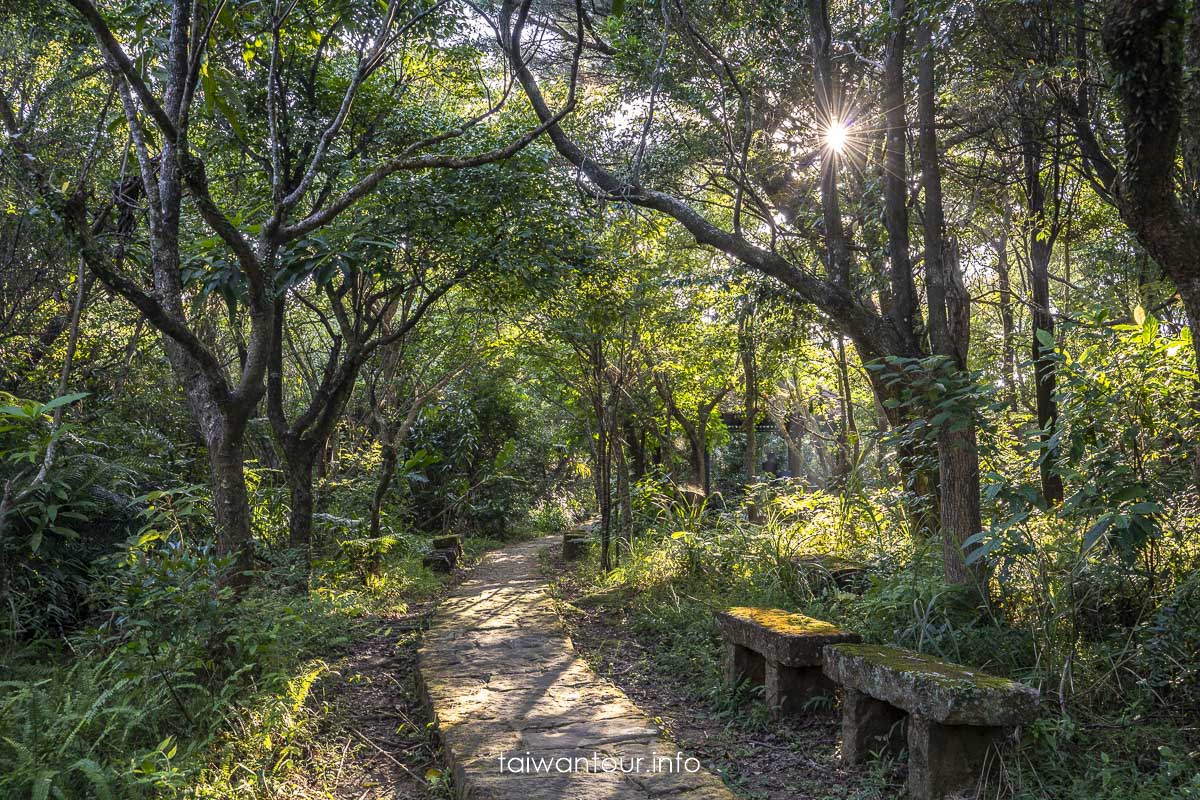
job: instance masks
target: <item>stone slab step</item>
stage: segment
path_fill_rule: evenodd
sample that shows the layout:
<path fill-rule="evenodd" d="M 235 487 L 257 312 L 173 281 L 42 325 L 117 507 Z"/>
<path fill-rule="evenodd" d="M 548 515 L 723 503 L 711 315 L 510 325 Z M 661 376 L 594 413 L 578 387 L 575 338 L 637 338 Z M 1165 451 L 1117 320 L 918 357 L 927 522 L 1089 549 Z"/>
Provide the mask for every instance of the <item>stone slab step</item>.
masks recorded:
<path fill-rule="evenodd" d="M 437 725 L 459 800 L 522 800 L 670 798 L 674 800 L 733 800 L 734 795 L 696 760 L 678 749 L 624 693 L 595 674 L 574 649 L 548 599 L 544 580 L 539 575 L 538 552 L 557 540 L 553 537 L 518 544 L 490 554 L 436 611 L 418 656 L 422 690 Z"/>

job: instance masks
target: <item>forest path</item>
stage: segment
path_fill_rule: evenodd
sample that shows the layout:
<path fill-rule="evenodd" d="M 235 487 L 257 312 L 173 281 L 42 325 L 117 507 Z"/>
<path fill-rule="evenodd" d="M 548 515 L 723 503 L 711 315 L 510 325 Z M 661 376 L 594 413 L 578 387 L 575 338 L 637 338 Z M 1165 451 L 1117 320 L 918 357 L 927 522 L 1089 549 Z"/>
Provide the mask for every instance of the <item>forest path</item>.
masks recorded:
<path fill-rule="evenodd" d="M 539 567 L 539 551 L 558 542 L 557 536 L 517 544 L 488 554 L 470 576 L 437 609 L 418 656 L 422 690 L 434 716 L 454 778 L 457 797 L 473 800 L 647 798 L 669 795 L 674 800 L 731 800 L 735 796 L 715 777 L 661 734 L 658 727 L 616 687 L 597 676 L 576 652 L 552 606 Z"/>

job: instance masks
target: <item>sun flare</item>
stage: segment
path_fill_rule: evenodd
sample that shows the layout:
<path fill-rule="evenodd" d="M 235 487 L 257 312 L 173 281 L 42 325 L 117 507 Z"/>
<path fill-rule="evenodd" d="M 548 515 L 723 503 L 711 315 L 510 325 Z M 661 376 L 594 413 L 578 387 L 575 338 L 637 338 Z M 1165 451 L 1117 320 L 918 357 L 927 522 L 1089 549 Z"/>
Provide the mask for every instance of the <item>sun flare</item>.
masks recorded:
<path fill-rule="evenodd" d="M 848 134 L 848 130 L 843 122 L 835 120 L 830 123 L 825 132 L 825 142 L 827 147 L 831 150 L 837 153 L 843 152 L 847 143 Z"/>

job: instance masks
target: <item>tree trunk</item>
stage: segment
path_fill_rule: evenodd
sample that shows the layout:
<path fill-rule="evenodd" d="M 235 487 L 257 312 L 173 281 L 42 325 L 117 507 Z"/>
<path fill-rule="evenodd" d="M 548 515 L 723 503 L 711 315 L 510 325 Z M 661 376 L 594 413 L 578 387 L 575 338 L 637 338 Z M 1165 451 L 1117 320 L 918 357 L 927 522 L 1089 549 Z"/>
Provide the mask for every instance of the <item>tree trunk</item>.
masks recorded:
<path fill-rule="evenodd" d="M 249 572 L 253 567 L 251 512 L 245 479 L 243 443 L 240 429 L 230 430 L 223 425 L 213 429 L 213 434 L 206 441 L 208 451 L 213 497 L 213 512 L 218 531 L 217 555 L 233 558 L 233 570 L 228 583 L 238 589 L 249 584 Z"/>
<path fill-rule="evenodd" d="M 1056 363 L 1053 358 L 1055 325 L 1050 309 L 1048 268 L 1051 252 L 1049 242 L 1036 241 L 1030 241 L 1030 249 L 1033 334 L 1031 342 L 1036 386 L 1036 409 L 1039 427 L 1039 437 L 1043 445 L 1039 466 L 1043 498 L 1050 507 L 1060 505 L 1064 496 L 1064 488 L 1061 476 L 1057 473 L 1058 449 L 1052 442 L 1058 423 L 1058 411 L 1056 397 Z M 1049 343 L 1042 343 L 1041 335 L 1046 336 Z"/>
<path fill-rule="evenodd" d="M 613 441 L 614 465 L 616 472 L 616 488 L 618 511 L 619 515 L 617 559 L 619 563 L 621 550 L 624 549 L 627 553 L 631 551 L 633 535 L 633 523 L 628 461 L 626 457 L 624 446 L 620 440 Z"/>
<path fill-rule="evenodd" d="M 631 469 L 631 480 L 635 482 L 642 480 L 645 476 L 647 462 L 646 458 L 645 431 L 631 420 L 627 418 L 624 430 L 630 453 Z"/>
<path fill-rule="evenodd" d="M 1028 219 L 1025 225 L 1030 259 L 1030 278 L 1032 317 L 1031 352 L 1034 364 L 1036 409 L 1043 451 L 1038 462 L 1043 498 L 1049 507 L 1062 503 L 1064 491 L 1061 477 L 1057 472 L 1057 446 L 1052 444 L 1057 427 L 1058 411 L 1055 397 L 1056 383 L 1056 365 L 1053 358 L 1055 325 L 1050 307 L 1049 284 L 1049 265 L 1058 231 L 1056 222 L 1046 219 L 1046 189 L 1042 174 L 1044 163 L 1041 140 L 1042 134 L 1032 113 L 1026 107 L 1021 116 L 1021 135 Z M 1056 175 L 1051 183 L 1052 203 L 1059 204 L 1059 182 Z M 1058 171 L 1057 152 L 1051 170 Z M 1043 335 L 1051 344 L 1042 343 Z M 1033 105 L 1031 97 L 1026 105 Z"/>
<path fill-rule="evenodd" d="M 744 458 L 744 479 L 748 495 L 747 510 L 748 520 L 753 523 L 761 522 L 761 517 L 751 489 L 756 480 L 758 456 L 757 437 L 758 397 L 758 376 L 753 327 L 753 308 L 751 305 L 739 319 L 738 330 L 739 347 L 744 376 L 743 429 L 745 441 Z"/>
<path fill-rule="evenodd" d="M 1017 379 L 1015 353 L 1015 327 L 1008 247 L 1008 229 L 1009 217 L 1006 208 L 1003 226 L 999 237 L 993 244 L 996 254 L 999 306 L 1002 335 L 1002 378 L 1004 389 L 1004 396 L 1012 411 L 1017 411 Z"/>
<path fill-rule="evenodd" d="M 796 419 L 785 419 L 785 423 L 787 431 L 788 467 L 789 472 L 793 478 L 802 478 L 804 471 L 800 445 L 801 427 Z"/>
<path fill-rule="evenodd" d="M 857 466 L 861 453 L 858 431 L 853 411 L 853 404 L 844 341 L 839 337 L 836 352 L 839 381 L 839 397 L 840 419 L 838 438 L 839 450 L 839 461 L 843 466 L 841 481 L 844 488 L 849 477 Z"/>
<path fill-rule="evenodd" d="M 922 352 L 918 332 L 921 322 L 909 248 L 908 185 L 906 162 L 907 125 L 904 69 L 908 16 L 906 0 L 890 0 L 891 29 L 885 52 L 884 104 L 886 125 L 885 152 L 885 167 L 883 176 L 884 220 L 888 236 L 889 274 L 892 299 L 891 318 L 910 356 Z"/>
<path fill-rule="evenodd" d="M 610 444 L 607 432 L 602 421 L 597 433 L 596 486 L 597 503 L 600 515 L 601 551 L 601 567 L 607 573 L 612 567 L 610 549 L 612 516 L 611 511 L 610 456 Z M 599 409 L 599 417 L 603 417 L 603 408 Z"/>
<path fill-rule="evenodd" d="M 826 265 L 830 281 L 835 285 L 844 288 L 849 288 L 851 259 L 840 208 L 837 168 L 840 153 L 827 145 L 821 155 L 821 198 L 826 254 Z M 841 100 L 834 80 L 832 58 L 832 41 L 827 0 L 808 0 L 811 40 L 813 55 L 815 99 L 818 124 L 823 126 L 842 125 L 846 123 L 844 110 L 839 107 Z"/>
<path fill-rule="evenodd" d="M 700 420 L 689 437 L 692 467 L 695 482 L 701 489 L 706 498 L 709 493 L 709 479 L 707 467 L 707 455 L 704 438 L 706 434 L 706 424 Z"/>
<path fill-rule="evenodd" d="M 306 442 L 298 442 L 285 449 L 286 474 L 291 504 L 289 519 L 289 548 L 299 551 L 306 566 L 310 566 L 312 558 L 311 541 L 314 505 L 313 474 L 317 452 L 317 448 Z"/>
<path fill-rule="evenodd" d="M 965 371 L 968 340 L 963 329 L 970 322 L 956 257 L 951 256 L 945 236 L 938 145 L 936 136 L 935 55 L 929 18 L 923 18 L 918 26 L 917 47 L 921 54 L 918 72 L 919 149 L 925 198 L 924 230 L 925 238 L 925 267 L 931 344 L 934 352 L 947 358 L 954 368 Z M 966 564 L 963 541 L 981 530 L 978 454 L 973 416 L 960 420 L 952 420 L 940 426 L 938 436 L 938 459 L 941 496 L 941 519 L 945 576 L 948 583 L 973 586 L 977 578 Z"/>
<path fill-rule="evenodd" d="M 398 448 L 390 444 L 385 444 L 382 448 L 382 457 L 379 476 L 373 493 L 370 510 L 369 537 L 376 540 L 381 534 L 381 523 L 382 507 L 387 494 L 393 481 L 398 458 Z"/>
<path fill-rule="evenodd" d="M 1145 248 L 1175 284 L 1185 307 L 1198 366 L 1200 361 L 1200 250 L 1200 213 L 1193 197 L 1181 199 L 1176 186 L 1181 154 L 1185 185 L 1195 186 L 1200 176 L 1200 96 L 1194 76 L 1185 82 L 1185 63 L 1192 73 L 1200 62 L 1200 6 L 1177 3 L 1148 4 L 1131 0 L 1113 0 L 1107 4 L 1101 33 L 1112 74 L 1123 78 L 1114 87 L 1118 96 L 1124 143 L 1124 162 L 1119 173 L 1100 147 L 1092 127 L 1084 69 L 1086 65 L 1086 26 L 1083 1 L 1076 2 L 1077 68 L 1081 76 L 1075 110 L 1077 135 L 1091 168 L 1109 190 L 1109 199 Z M 1200 421 L 1200 380 L 1193 389 L 1193 425 Z M 1200 441 L 1194 451 L 1194 477 L 1200 486 Z M 1185 109 L 1188 125 L 1182 126 Z"/>

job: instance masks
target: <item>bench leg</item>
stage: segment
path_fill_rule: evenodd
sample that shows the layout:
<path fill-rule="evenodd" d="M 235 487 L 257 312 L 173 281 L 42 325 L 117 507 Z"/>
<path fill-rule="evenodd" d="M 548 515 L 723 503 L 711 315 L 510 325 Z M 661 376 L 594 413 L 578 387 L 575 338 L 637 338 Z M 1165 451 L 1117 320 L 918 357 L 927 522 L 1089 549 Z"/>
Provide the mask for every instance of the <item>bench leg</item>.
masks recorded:
<path fill-rule="evenodd" d="M 766 666 L 764 657 L 759 653 L 743 646 L 725 641 L 723 662 L 725 683 L 728 688 L 733 689 L 743 680 L 753 687 L 764 685 Z"/>
<path fill-rule="evenodd" d="M 816 696 L 833 694 L 835 684 L 825 676 L 820 666 L 806 667 L 787 667 L 768 660 L 765 669 L 765 690 L 767 706 L 774 716 L 789 714 L 802 713 L 809 700 Z"/>
<path fill-rule="evenodd" d="M 841 756 L 844 763 L 851 764 L 860 763 L 867 760 L 876 752 L 882 750 L 891 755 L 897 755 L 903 750 L 906 713 L 902 710 L 849 687 L 845 687 L 842 700 L 843 711 Z"/>
<path fill-rule="evenodd" d="M 909 795 L 912 800 L 939 800 L 964 794 L 972 796 L 989 759 L 1003 742 L 1007 732 L 1005 728 L 961 725 L 943 725 L 914 714 L 909 720 L 908 733 L 909 768 Z"/>

